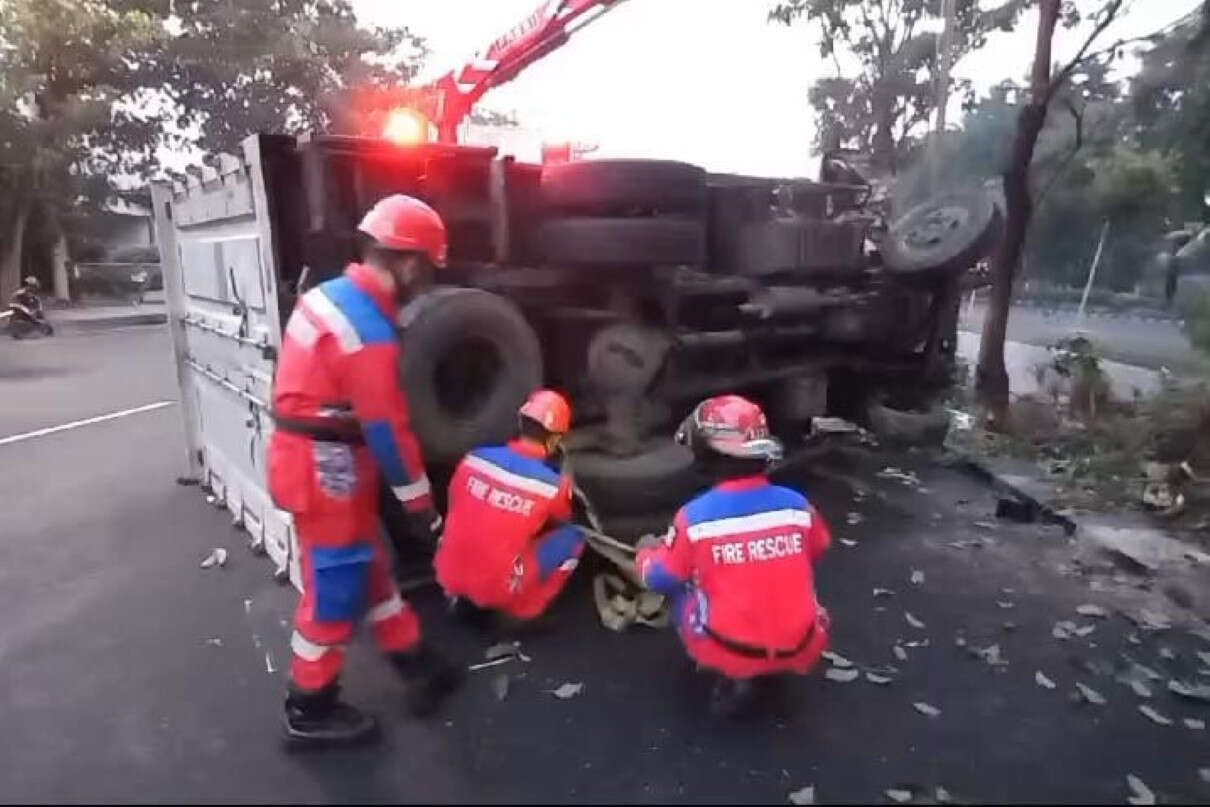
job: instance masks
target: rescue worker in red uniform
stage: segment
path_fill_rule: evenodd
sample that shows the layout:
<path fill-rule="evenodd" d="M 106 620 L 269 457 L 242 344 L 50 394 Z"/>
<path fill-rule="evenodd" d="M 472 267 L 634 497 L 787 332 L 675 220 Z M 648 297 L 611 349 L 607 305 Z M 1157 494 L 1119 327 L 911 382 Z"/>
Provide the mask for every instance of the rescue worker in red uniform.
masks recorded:
<path fill-rule="evenodd" d="M 769 434 L 765 416 L 757 405 L 737 395 L 724 395 L 701 402 L 676 432 L 678 441 L 690 445 L 699 464 L 717 481 L 712 488 L 680 508 L 665 538 L 646 537 L 640 543 L 635 565 L 645 585 L 670 597 L 674 622 L 687 652 L 697 665 L 719 674 L 711 699 L 714 712 L 736 714 L 751 702 L 754 678 L 782 673 L 807 673 L 828 645 L 828 616 L 816 599 L 813 566 L 830 544 L 830 531 L 824 519 L 800 492 L 772 484 L 766 476 L 767 465 L 782 456 L 781 443 Z"/>
<path fill-rule="evenodd" d="M 470 452 L 458 465 L 449 487 L 447 523 L 435 557 L 437 580 L 464 616 L 476 614 L 475 609 L 489 609 L 523 621 L 540 615 L 565 586 L 586 544 L 580 529 L 567 523 L 572 513 L 572 480 L 557 464 L 557 450 L 571 423 L 571 408 L 562 395 L 550 390 L 536 390 L 519 410 L 518 436 L 506 445 L 482 447 Z"/>
<path fill-rule="evenodd" d="M 415 198 L 395 194 L 380 201 L 361 220 L 363 262 L 349 265 L 342 276 L 321 284 L 302 295 L 286 325 L 273 391 L 274 432 L 269 447 L 269 486 L 277 506 L 292 512 L 298 541 L 304 592 L 295 613 L 289 688 L 285 706 L 285 732 L 289 747 L 354 744 L 378 737 L 376 719 L 339 700 L 339 682 L 346 646 L 358 621 L 369 621 L 377 642 L 407 685 L 407 705 L 413 714 L 424 714 L 458 683 L 457 671 L 422 640 L 418 616 L 399 595 L 377 523 L 380 472 L 417 529 L 435 538 L 441 529 L 418 443 L 409 426 L 407 403 L 398 383 L 399 348 L 394 323 L 398 309 L 431 282 L 435 268 L 445 266 L 447 234 L 439 214 Z"/>

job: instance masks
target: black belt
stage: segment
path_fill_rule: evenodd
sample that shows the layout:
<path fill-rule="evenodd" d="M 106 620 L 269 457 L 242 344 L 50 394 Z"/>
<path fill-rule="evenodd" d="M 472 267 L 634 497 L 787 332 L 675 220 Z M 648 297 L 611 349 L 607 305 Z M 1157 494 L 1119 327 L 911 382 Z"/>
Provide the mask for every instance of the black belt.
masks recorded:
<path fill-rule="evenodd" d="M 360 445 L 364 444 L 365 440 L 360 423 L 356 418 L 337 416 L 300 417 L 284 415 L 274 410 L 272 416 L 277 428 L 284 431 L 308 436 L 318 441 Z"/>
<path fill-rule="evenodd" d="M 817 624 L 813 623 L 807 631 L 802 639 L 793 649 L 774 649 L 760 647 L 726 637 L 717 633 L 708 626 L 703 626 L 705 634 L 730 651 L 746 657 L 764 659 L 768 658 L 785 659 L 793 657 L 802 652 L 813 639 Z"/>

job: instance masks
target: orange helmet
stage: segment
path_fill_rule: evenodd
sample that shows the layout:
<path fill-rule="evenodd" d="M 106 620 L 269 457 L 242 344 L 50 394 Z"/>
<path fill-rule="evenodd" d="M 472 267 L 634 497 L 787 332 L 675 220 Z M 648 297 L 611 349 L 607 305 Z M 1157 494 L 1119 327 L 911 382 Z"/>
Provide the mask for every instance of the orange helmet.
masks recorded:
<path fill-rule="evenodd" d="M 435 266 L 442 267 L 446 265 L 448 244 L 446 228 L 439 214 L 428 205 L 417 199 L 400 193 L 382 198 L 365 214 L 358 227 L 361 232 L 371 237 L 380 248 L 396 251 L 419 252 L 425 254 Z"/>
<path fill-rule="evenodd" d="M 534 421 L 543 427 L 546 431 L 557 434 L 563 434 L 570 430 L 572 414 L 570 405 L 564 396 L 554 390 L 540 389 L 532 393 L 519 411 L 519 415 Z"/>

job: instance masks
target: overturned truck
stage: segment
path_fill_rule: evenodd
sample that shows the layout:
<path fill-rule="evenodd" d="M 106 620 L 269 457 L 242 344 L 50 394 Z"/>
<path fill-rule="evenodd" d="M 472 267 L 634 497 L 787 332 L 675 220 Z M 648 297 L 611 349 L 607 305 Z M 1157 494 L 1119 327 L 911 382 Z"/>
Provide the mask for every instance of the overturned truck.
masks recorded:
<path fill-rule="evenodd" d="M 264 451 L 273 425 L 267 409 L 282 327 L 300 293 L 337 274 L 354 255 L 356 224 L 373 202 L 390 193 L 414 194 L 441 212 L 450 232 L 450 263 L 437 288 L 400 313 L 405 346 L 400 373 L 410 397 L 412 420 L 435 479 L 471 446 L 507 438 L 526 392 L 541 383 L 567 392 L 574 404 L 577 424 L 568 449 L 578 484 L 597 515 L 607 522 L 670 508 L 700 487 L 687 453 L 669 440 L 669 424 L 703 395 L 741 390 L 765 404 L 773 429 L 792 441 L 819 415 L 862 419 L 871 401 L 918 409 L 946 382 L 954 347 L 957 299 L 963 276 L 985 253 L 1000 219 L 993 201 L 981 194 L 954 194 L 911 210 L 887 227 L 868 204 L 871 187 L 839 157 L 824 160 L 826 182 L 711 174 L 691 164 L 652 160 L 592 160 L 544 166 L 522 162 L 488 148 L 437 143 L 403 146 L 369 137 L 256 135 L 187 185 L 155 187 L 154 198 L 192 477 L 274 558 L 283 577 L 294 567 L 290 516 L 273 508 L 265 489 Z"/>

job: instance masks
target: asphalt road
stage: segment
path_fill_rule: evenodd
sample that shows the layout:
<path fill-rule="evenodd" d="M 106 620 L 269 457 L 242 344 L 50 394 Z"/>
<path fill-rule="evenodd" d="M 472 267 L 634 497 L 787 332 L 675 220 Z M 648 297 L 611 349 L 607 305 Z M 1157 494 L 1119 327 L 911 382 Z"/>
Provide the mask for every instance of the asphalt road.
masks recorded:
<path fill-rule="evenodd" d="M 1055 528 L 994 523 L 992 495 L 965 476 L 918 455 L 837 454 L 820 468 L 797 475 L 842 538 L 819 569 L 821 598 L 834 614 L 834 649 L 862 667 L 896 666 L 890 685 L 826 680 L 822 673 L 786 682 L 754 720 L 721 724 L 704 713 L 704 687 L 685 663 L 672 635 L 643 629 L 617 635 L 600 628 L 587 595 L 587 574 L 559 601 L 549 625 L 518 637 L 531 660 L 470 674 L 468 685 L 438 716 L 422 722 L 404 717 L 398 685 L 368 645 L 353 647 L 346 681 L 348 698 L 382 716 L 389 736 L 379 749 L 288 757 L 276 745 L 293 593 L 272 583 L 267 562 L 245 553 L 227 515 L 206 505 L 196 489 L 174 485 L 183 453 L 178 412 L 170 407 L 0 445 L 0 498 L 8 511 L 0 539 L 0 798 L 6 801 L 271 802 L 429 801 L 786 803 L 788 793 L 813 784 L 817 802 L 884 802 L 886 788 L 911 788 L 919 801 L 934 798 L 937 785 L 961 801 L 1121 802 L 1129 795 L 1125 777 L 1133 772 L 1165 801 L 1206 801 L 1210 794 L 1197 769 L 1208 764 L 1206 731 L 1185 728 L 1182 718 L 1210 719 L 1210 706 L 1178 699 L 1159 680 L 1149 701 L 1114 679 L 1124 652 L 1161 674 L 1195 679 L 1209 645 L 1181 629 L 1142 632 L 1118 614 L 1099 621 L 1074 614 L 1080 602 L 1132 609 L 1147 594 L 1109 568 L 1073 573 L 1074 546 Z M 165 334 L 153 329 L 0 346 L 0 437 L 172 398 L 175 393 Z M 444 621 L 434 591 L 415 597 L 431 636 L 466 664 L 479 660 L 491 640 Z M 1093 634 L 1064 641 L 1052 638 L 1052 624 L 1063 618 L 1095 626 Z M 227 568 L 202 571 L 198 561 L 218 544 L 232 550 Z M 887 464 L 916 471 L 920 484 L 875 476 Z M 1104 695 L 1104 706 L 1073 701 L 1077 680 Z M 563 682 L 583 682 L 581 695 L 564 702 L 547 693 Z M 513 676 L 507 699 L 498 702 L 489 681 L 502 670 Z M 1006 665 L 993 666 L 967 650 L 998 644 Z M 1145 702 L 1176 724 L 1158 725 L 1137 710 Z M 1038 670 L 1058 685 L 1051 691 L 1034 682 Z M 915 710 L 916 701 L 941 710 L 934 718 Z M 950 544 L 980 538 L 984 548 Z"/>
<path fill-rule="evenodd" d="M 1193 349 L 1179 323 L 1124 316 L 1090 316 L 1081 321 L 1073 311 L 1048 311 L 1018 305 L 1011 310 L 1007 335 L 1010 340 L 1047 347 L 1078 330 L 1086 332 L 1106 358 L 1156 370 L 1165 366 L 1179 374 L 1192 374 L 1203 368 L 1206 360 Z M 987 307 L 981 304 L 969 310 L 964 304 L 960 328 L 971 332 L 980 333 Z"/>

